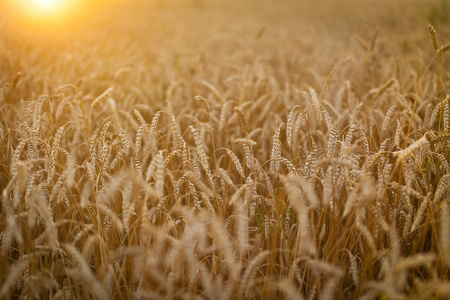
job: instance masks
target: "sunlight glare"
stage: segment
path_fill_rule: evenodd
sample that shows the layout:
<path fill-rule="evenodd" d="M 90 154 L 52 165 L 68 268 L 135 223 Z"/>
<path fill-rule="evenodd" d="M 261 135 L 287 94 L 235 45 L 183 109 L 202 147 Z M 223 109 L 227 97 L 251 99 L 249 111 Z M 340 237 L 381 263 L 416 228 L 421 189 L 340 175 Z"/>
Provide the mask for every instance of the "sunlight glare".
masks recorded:
<path fill-rule="evenodd" d="M 55 9 L 61 4 L 61 0 L 32 0 L 33 4 L 38 8 L 44 10 L 51 10 Z"/>

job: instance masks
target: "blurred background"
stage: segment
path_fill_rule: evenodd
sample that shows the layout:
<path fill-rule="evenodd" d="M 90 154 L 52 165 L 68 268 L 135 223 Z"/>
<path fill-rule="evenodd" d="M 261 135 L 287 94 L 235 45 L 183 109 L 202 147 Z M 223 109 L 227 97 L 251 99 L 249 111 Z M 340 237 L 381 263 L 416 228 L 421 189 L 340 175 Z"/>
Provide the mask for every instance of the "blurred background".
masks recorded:
<path fill-rule="evenodd" d="M 32 85 L 35 92 L 46 92 L 53 87 L 66 83 L 78 84 L 82 90 L 98 93 L 114 83 L 120 83 L 121 90 L 136 86 L 141 90 L 153 90 L 161 95 L 169 83 L 188 76 L 192 81 L 207 79 L 219 85 L 228 77 L 256 59 L 272 67 L 279 81 L 314 85 L 314 76 L 326 76 L 334 64 L 345 57 L 365 55 L 372 40 L 376 39 L 376 48 L 380 54 L 394 59 L 410 55 L 429 58 L 433 52 L 426 27 L 429 21 L 434 24 L 440 40 L 444 43 L 450 40 L 448 0 L 344 0 L 283 0 L 279 1 L 259 0 L 240 1 L 198 0 L 107 0 L 68 0 L 64 1 L 14 0 L 3 0 L 0 5 L 0 82 L 11 81 L 17 72 L 23 72 L 22 83 Z M 295 66 L 288 70 L 284 66 Z"/>

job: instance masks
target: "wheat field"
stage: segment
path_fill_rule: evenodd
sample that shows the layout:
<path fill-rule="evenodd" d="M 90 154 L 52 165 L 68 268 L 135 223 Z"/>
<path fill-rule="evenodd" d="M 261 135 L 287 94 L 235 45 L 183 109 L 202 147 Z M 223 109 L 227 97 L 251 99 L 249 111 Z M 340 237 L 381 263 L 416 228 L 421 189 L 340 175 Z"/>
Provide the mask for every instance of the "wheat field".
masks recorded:
<path fill-rule="evenodd" d="M 0 3 L 0 299 L 450 299 L 450 68 L 450 3 L 446 0 L 344 0 L 259 0 L 183 0 L 81 1 L 61 18 L 27 16 L 5 1 Z"/>

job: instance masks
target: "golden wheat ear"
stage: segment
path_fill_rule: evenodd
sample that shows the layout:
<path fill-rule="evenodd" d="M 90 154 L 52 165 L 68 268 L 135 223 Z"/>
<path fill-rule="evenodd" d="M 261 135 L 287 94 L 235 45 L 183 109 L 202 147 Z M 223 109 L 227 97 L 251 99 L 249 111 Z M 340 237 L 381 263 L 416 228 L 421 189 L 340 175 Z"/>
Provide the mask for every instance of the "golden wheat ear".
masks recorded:
<path fill-rule="evenodd" d="M 427 24 L 429 25 L 427 26 L 430 37 L 433 47 L 437 53 L 439 50 L 439 45 L 436 32 L 434 28 L 431 24 Z"/>

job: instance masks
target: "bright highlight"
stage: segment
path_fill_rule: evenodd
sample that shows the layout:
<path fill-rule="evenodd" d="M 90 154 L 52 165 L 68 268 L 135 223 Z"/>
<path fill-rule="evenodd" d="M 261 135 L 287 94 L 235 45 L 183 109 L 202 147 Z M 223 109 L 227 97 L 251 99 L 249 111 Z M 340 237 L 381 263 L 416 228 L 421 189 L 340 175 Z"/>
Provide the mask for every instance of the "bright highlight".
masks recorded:
<path fill-rule="evenodd" d="M 39 7 L 48 9 L 56 6 L 60 1 L 56 0 L 33 0 L 34 3 Z"/>
<path fill-rule="evenodd" d="M 52 10 L 56 9 L 61 6 L 61 0 L 32 0 L 32 5 L 33 3 L 35 7 L 39 9 L 49 11 L 47 10 Z"/>
<path fill-rule="evenodd" d="M 49 26 L 55 28 L 59 28 L 64 25 L 65 26 L 69 25 L 70 21 L 79 9 L 80 3 L 83 3 L 83 0 L 5 0 L 10 2 L 11 14 L 16 15 L 16 20 L 22 24 L 21 26 L 30 26 L 33 28 L 40 28 Z"/>

